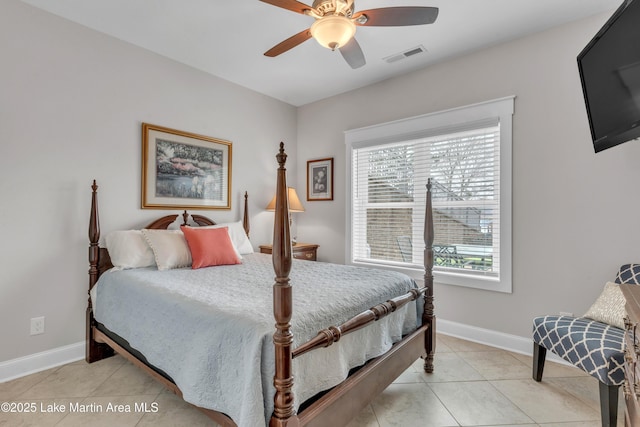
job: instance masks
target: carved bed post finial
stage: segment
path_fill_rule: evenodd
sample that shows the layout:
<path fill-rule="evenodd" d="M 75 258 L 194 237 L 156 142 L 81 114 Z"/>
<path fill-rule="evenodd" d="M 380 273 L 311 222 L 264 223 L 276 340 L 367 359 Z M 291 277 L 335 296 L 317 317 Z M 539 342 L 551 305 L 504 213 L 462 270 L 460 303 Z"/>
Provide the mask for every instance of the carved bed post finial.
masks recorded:
<path fill-rule="evenodd" d="M 436 320 L 434 312 L 434 287 L 433 268 L 434 256 L 433 251 L 434 231 L 432 207 L 432 190 L 431 178 L 429 178 L 427 184 L 425 215 L 424 238 L 425 245 L 424 256 L 424 263 L 425 269 L 424 280 L 424 284 L 427 289 L 424 299 L 424 306 L 422 324 L 429 324 L 429 329 L 426 333 L 425 338 L 425 348 L 427 352 L 424 365 L 424 370 L 429 373 L 432 373 L 434 369 L 433 363 L 435 350 L 436 340 L 435 326 Z"/>
<path fill-rule="evenodd" d="M 187 211 L 188 210 L 184 210 L 183 214 L 182 215 L 183 219 L 183 223 L 182 225 L 186 226 L 188 225 L 188 221 L 189 215 Z"/>
<path fill-rule="evenodd" d="M 276 156 L 279 165 L 279 169 L 285 168 L 284 167 L 286 162 L 287 156 L 287 155 L 284 149 L 284 144 L 285 143 L 281 142 L 278 154 Z"/>
<path fill-rule="evenodd" d="M 275 365 L 274 386 L 276 390 L 274 398 L 274 410 L 270 422 L 270 427 L 282 427 L 295 425 L 297 420 L 293 397 L 292 352 L 293 336 L 290 322 L 292 314 L 292 288 L 289 282 L 289 275 L 292 263 L 292 250 L 288 216 L 288 202 L 285 164 L 287 156 L 284 150 L 284 143 L 281 142 L 279 152 L 276 157 L 278 162 L 275 215 L 272 254 L 273 265 L 276 276 L 273 288 L 273 306 L 276 330 L 273 336 L 275 355 Z"/>

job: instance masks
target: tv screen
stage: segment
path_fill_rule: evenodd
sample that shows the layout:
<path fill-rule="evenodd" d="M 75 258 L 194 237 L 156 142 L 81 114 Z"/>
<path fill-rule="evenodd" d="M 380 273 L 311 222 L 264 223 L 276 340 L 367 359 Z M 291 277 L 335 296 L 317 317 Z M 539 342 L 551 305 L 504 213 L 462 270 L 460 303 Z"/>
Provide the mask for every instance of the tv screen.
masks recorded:
<path fill-rule="evenodd" d="M 640 137 L 640 0 L 626 0 L 622 4 L 578 56 L 578 64 L 594 148 L 596 153 L 627 141 Z"/>

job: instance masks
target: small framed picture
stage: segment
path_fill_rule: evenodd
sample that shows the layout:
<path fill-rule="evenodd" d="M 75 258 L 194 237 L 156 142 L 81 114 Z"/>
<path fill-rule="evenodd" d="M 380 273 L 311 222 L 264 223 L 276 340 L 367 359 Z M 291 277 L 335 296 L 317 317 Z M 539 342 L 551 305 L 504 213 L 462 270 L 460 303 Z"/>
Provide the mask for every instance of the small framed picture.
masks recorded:
<path fill-rule="evenodd" d="M 333 200 L 333 158 L 326 158 L 324 159 L 311 160 L 307 161 L 307 201 L 316 201 Z"/>
<path fill-rule="evenodd" d="M 149 124 L 143 122 L 142 129 L 143 148 L 142 153 L 142 209 L 230 209 L 232 142 Z"/>

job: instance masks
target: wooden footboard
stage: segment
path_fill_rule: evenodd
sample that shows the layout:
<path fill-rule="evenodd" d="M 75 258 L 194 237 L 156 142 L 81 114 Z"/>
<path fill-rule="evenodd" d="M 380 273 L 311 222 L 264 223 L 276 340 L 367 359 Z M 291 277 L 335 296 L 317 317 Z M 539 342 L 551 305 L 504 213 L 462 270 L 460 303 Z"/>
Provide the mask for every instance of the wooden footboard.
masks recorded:
<path fill-rule="evenodd" d="M 425 268 L 424 287 L 376 306 L 338 326 L 332 326 L 319 332 L 315 338 L 293 351 L 293 334 L 290 323 L 292 315 L 292 286 L 289 278 L 292 262 L 292 249 L 289 225 L 286 174 L 285 164 L 287 157 L 282 142 L 277 157 L 279 166 L 277 174 L 275 216 L 272 259 L 276 277 L 273 289 L 274 303 L 273 307 L 276 329 L 273 338 L 275 355 L 274 398 L 274 411 L 270 420 L 270 427 L 315 426 L 344 426 L 419 357 L 425 357 L 424 370 L 432 373 L 435 347 L 435 320 L 433 300 L 433 224 L 430 179 L 427 185 L 427 196 L 424 237 L 425 242 L 424 261 Z M 342 335 L 364 327 L 394 311 L 400 306 L 416 299 L 420 294 L 424 294 L 424 307 L 421 328 L 398 343 L 388 352 L 372 361 L 299 414 L 296 414 L 292 390 L 294 382 L 292 367 L 293 358 L 308 351 L 327 346 L 339 340 Z"/>
<path fill-rule="evenodd" d="M 300 425 L 312 427 L 343 426 L 358 414 L 377 396 L 408 368 L 424 351 L 425 336 L 428 332 L 429 327 L 422 327 L 412 334 L 393 346 L 391 350 L 370 362 L 346 380 L 305 409 L 299 416 Z"/>

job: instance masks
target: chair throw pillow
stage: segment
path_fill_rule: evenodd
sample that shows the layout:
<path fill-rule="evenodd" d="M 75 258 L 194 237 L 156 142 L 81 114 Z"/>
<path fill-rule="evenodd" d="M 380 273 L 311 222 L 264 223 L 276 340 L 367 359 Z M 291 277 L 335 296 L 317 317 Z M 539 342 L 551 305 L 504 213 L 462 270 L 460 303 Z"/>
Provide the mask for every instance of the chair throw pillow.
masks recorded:
<path fill-rule="evenodd" d="M 624 318 L 626 314 L 625 308 L 626 300 L 618 284 L 612 282 L 608 282 L 601 294 L 598 298 L 585 314 L 584 317 L 624 329 Z"/>

